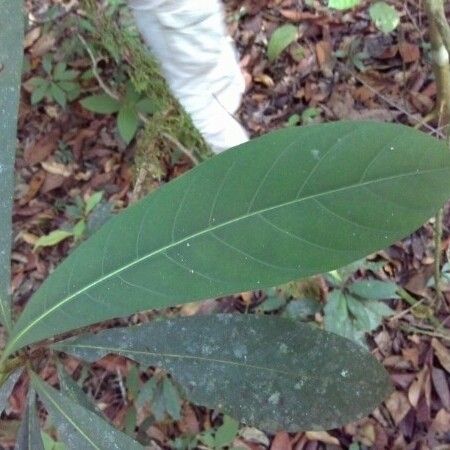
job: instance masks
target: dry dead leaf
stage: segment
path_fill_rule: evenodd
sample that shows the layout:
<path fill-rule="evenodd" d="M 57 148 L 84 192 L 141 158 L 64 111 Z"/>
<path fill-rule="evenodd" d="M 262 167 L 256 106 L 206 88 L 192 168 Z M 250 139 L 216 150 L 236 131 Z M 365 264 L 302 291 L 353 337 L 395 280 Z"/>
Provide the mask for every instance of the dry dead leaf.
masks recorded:
<path fill-rule="evenodd" d="M 275 86 L 275 82 L 273 80 L 269 75 L 263 73 L 254 76 L 253 79 L 254 82 L 262 84 L 266 86 L 267 87 L 271 88 Z"/>
<path fill-rule="evenodd" d="M 328 444 L 340 446 L 339 440 L 325 431 L 309 431 L 305 433 L 305 435 L 309 441 L 319 441 Z"/>
<path fill-rule="evenodd" d="M 424 367 L 417 375 L 416 379 L 413 382 L 408 390 L 408 397 L 409 401 L 414 408 L 417 408 L 418 403 L 422 393 L 423 393 L 426 376 L 428 371 L 428 367 Z"/>
<path fill-rule="evenodd" d="M 41 163 L 41 165 L 46 171 L 54 175 L 59 175 L 64 177 L 68 177 L 71 176 L 72 172 L 71 167 L 68 166 L 57 162 L 55 161 L 45 161 Z"/>
<path fill-rule="evenodd" d="M 27 191 L 23 197 L 19 201 L 19 205 L 23 206 L 35 197 L 39 191 L 45 180 L 46 175 L 44 171 L 40 170 L 33 175 L 29 183 L 28 182 L 28 187 Z"/>
<path fill-rule="evenodd" d="M 35 143 L 26 147 L 24 151 L 24 159 L 27 165 L 32 166 L 37 164 L 43 161 L 49 157 L 56 149 L 58 144 L 58 140 L 60 136 L 60 132 L 51 132 L 44 137 L 40 139 Z"/>
<path fill-rule="evenodd" d="M 403 392 L 395 391 L 385 402 L 387 408 L 395 424 L 398 425 L 404 418 L 407 414 L 411 408 L 411 405 L 408 400 L 406 396 Z"/>
<path fill-rule="evenodd" d="M 292 448 L 291 441 L 288 433 L 284 431 L 282 432 L 278 432 L 275 436 L 273 440 L 271 445 L 270 450 L 291 450 Z"/>
<path fill-rule="evenodd" d="M 431 342 L 432 346 L 435 351 L 435 354 L 437 358 L 445 370 L 449 373 L 450 373 L 450 350 L 441 343 L 438 339 L 434 338 L 433 338 Z"/>
<path fill-rule="evenodd" d="M 33 57 L 38 57 L 44 55 L 54 48 L 56 41 L 55 36 L 51 33 L 46 33 L 39 38 L 30 49 L 30 52 Z"/>
<path fill-rule="evenodd" d="M 256 443 L 261 444 L 268 447 L 270 443 L 270 442 L 267 436 L 261 431 L 253 427 L 244 427 L 244 428 L 240 430 L 239 434 L 243 439 L 247 441 Z"/>
<path fill-rule="evenodd" d="M 404 63 L 410 63 L 418 61 L 420 58 L 420 50 L 418 46 L 410 43 L 404 42 L 403 42 L 399 44 L 399 52 Z"/>
<path fill-rule="evenodd" d="M 434 431 L 438 433 L 445 433 L 449 431 L 450 429 L 450 412 L 449 412 L 444 409 L 442 409 L 438 411 L 438 412 L 433 420 L 433 421 L 430 428 Z"/>
<path fill-rule="evenodd" d="M 27 49 L 35 43 L 39 38 L 41 34 L 41 27 L 36 27 L 31 29 L 28 33 L 26 33 L 24 41 L 24 48 Z"/>

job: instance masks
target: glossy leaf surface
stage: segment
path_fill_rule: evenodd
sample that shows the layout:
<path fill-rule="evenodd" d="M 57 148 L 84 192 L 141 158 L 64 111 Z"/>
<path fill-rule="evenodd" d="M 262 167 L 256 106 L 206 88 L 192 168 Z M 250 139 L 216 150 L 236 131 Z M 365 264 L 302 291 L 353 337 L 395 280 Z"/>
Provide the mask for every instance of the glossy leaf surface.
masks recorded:
<path fill-rule="evenodd" d="M 19 319 L 7 348 L 8 353 L 30 343 L 82 326 L 152 308 L 163 308 L 185 302 L 267 287 L 334 269 L 387 246 L 417 229 L 450 197 L 450 154 L 443 143 L 418 131 L 399 125 L 362 122 L 338 122 L 322 125 L 284 129 L 254 140 L 210 159 L 110 220 L 90 239 L 81 245 L 55 271 L 32 298 Z"/>
<path fill-rule="evenodd" d="M 35 397 L 36 397 L 35 392 L 32 388 L 28 394 L 28 402 L 17 437 L 15 450 L 44 450 L 44 445 L 42 441 L 40 427 L 37 415 Z"/>
<path fill-rule="evenodd" d="M 21 1 L 0 0 L 0 128 L 0 322 L 10 328 L 11 324 L 10 297 L 10 277 L 11 227 L 11 219 L 14 183 L 14 164 L 16 144 L 17 115 L 18 111 L 23 55 L 23 14 Z"/>
<path fill-rule="evenodd" d="M 126 329 L 113 329 L 56 344 L 54 348 L 89 361 L 94 361 L 110 353 L 126 356 L 146 366 L 159 366 L 169 370 L 177 382 L 182 385 L 189 399 L 197 403 L 219 409 L 241 421 L 265 429 L 308 430 L 318 428 L 329 429 L 357 419 L 371 412 L 390 391 L 388 377 L 383 367 L 363 348 L 343 338 L 308 325 L 277 317 L 248 315 L 216 315 L 170 319 Z"/>
<path fill-rule="evenodd" d="M 38 394 L 52 418 L 52 421 L 56 427 L 59 435 L 66 445 L 69 450 L 89 449 L 102 450 L 143 450 L 142 446 L 128 436 L 120 432 L 92 411 L 86 409 L 75 401 L 56 390 L 43 381 L 36 374 L 31 374 L 32 385 Z"/>

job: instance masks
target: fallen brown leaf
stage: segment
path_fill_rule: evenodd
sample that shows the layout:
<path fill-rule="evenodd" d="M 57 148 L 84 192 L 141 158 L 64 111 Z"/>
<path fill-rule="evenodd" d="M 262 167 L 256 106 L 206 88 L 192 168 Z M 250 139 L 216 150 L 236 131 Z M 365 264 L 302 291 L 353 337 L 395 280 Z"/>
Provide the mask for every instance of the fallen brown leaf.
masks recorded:
<path fill-rule="evenodd" d="M 450 350 L 441 343 L 438 339 L 434 338 L 433 338 L 431 342 L 432 346 L 435 351 L 435 354 L 437 358 L 445 370 L 449 373 L 450 373 Z"/>

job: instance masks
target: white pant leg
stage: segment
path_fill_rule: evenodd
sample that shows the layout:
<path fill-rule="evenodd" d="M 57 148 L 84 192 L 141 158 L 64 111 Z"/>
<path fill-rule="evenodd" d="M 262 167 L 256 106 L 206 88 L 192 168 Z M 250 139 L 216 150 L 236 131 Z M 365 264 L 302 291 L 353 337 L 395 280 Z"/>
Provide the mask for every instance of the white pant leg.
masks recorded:
<path fill-rule="evenodd" d="M 145 40 L 160 63 L 164 74 L 173 92 L 185 109 L 191 116 L 194 123 L 215 152 L 219 152 L 248 140 L 248 134 L 233 116 L 240 104 L 242 94 L 245 88 L 245 83 L 234 53 L 234 48 L 226 32 L 222 6 L 219 0 L 128 0 L 134 12 L 137 24 Z"/>

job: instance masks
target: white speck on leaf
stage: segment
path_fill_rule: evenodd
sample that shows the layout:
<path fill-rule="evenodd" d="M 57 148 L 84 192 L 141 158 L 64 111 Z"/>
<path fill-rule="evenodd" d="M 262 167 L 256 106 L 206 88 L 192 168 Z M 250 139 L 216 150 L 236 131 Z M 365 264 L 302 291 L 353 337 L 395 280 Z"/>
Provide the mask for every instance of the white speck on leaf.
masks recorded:
<path fill-rule="evenodd" d="M 270 404 L 277 405 L 279 402 L 280 398 L 280 394 L 279 392 L 275 392 L 270 396 L 268 400 Z"/>

